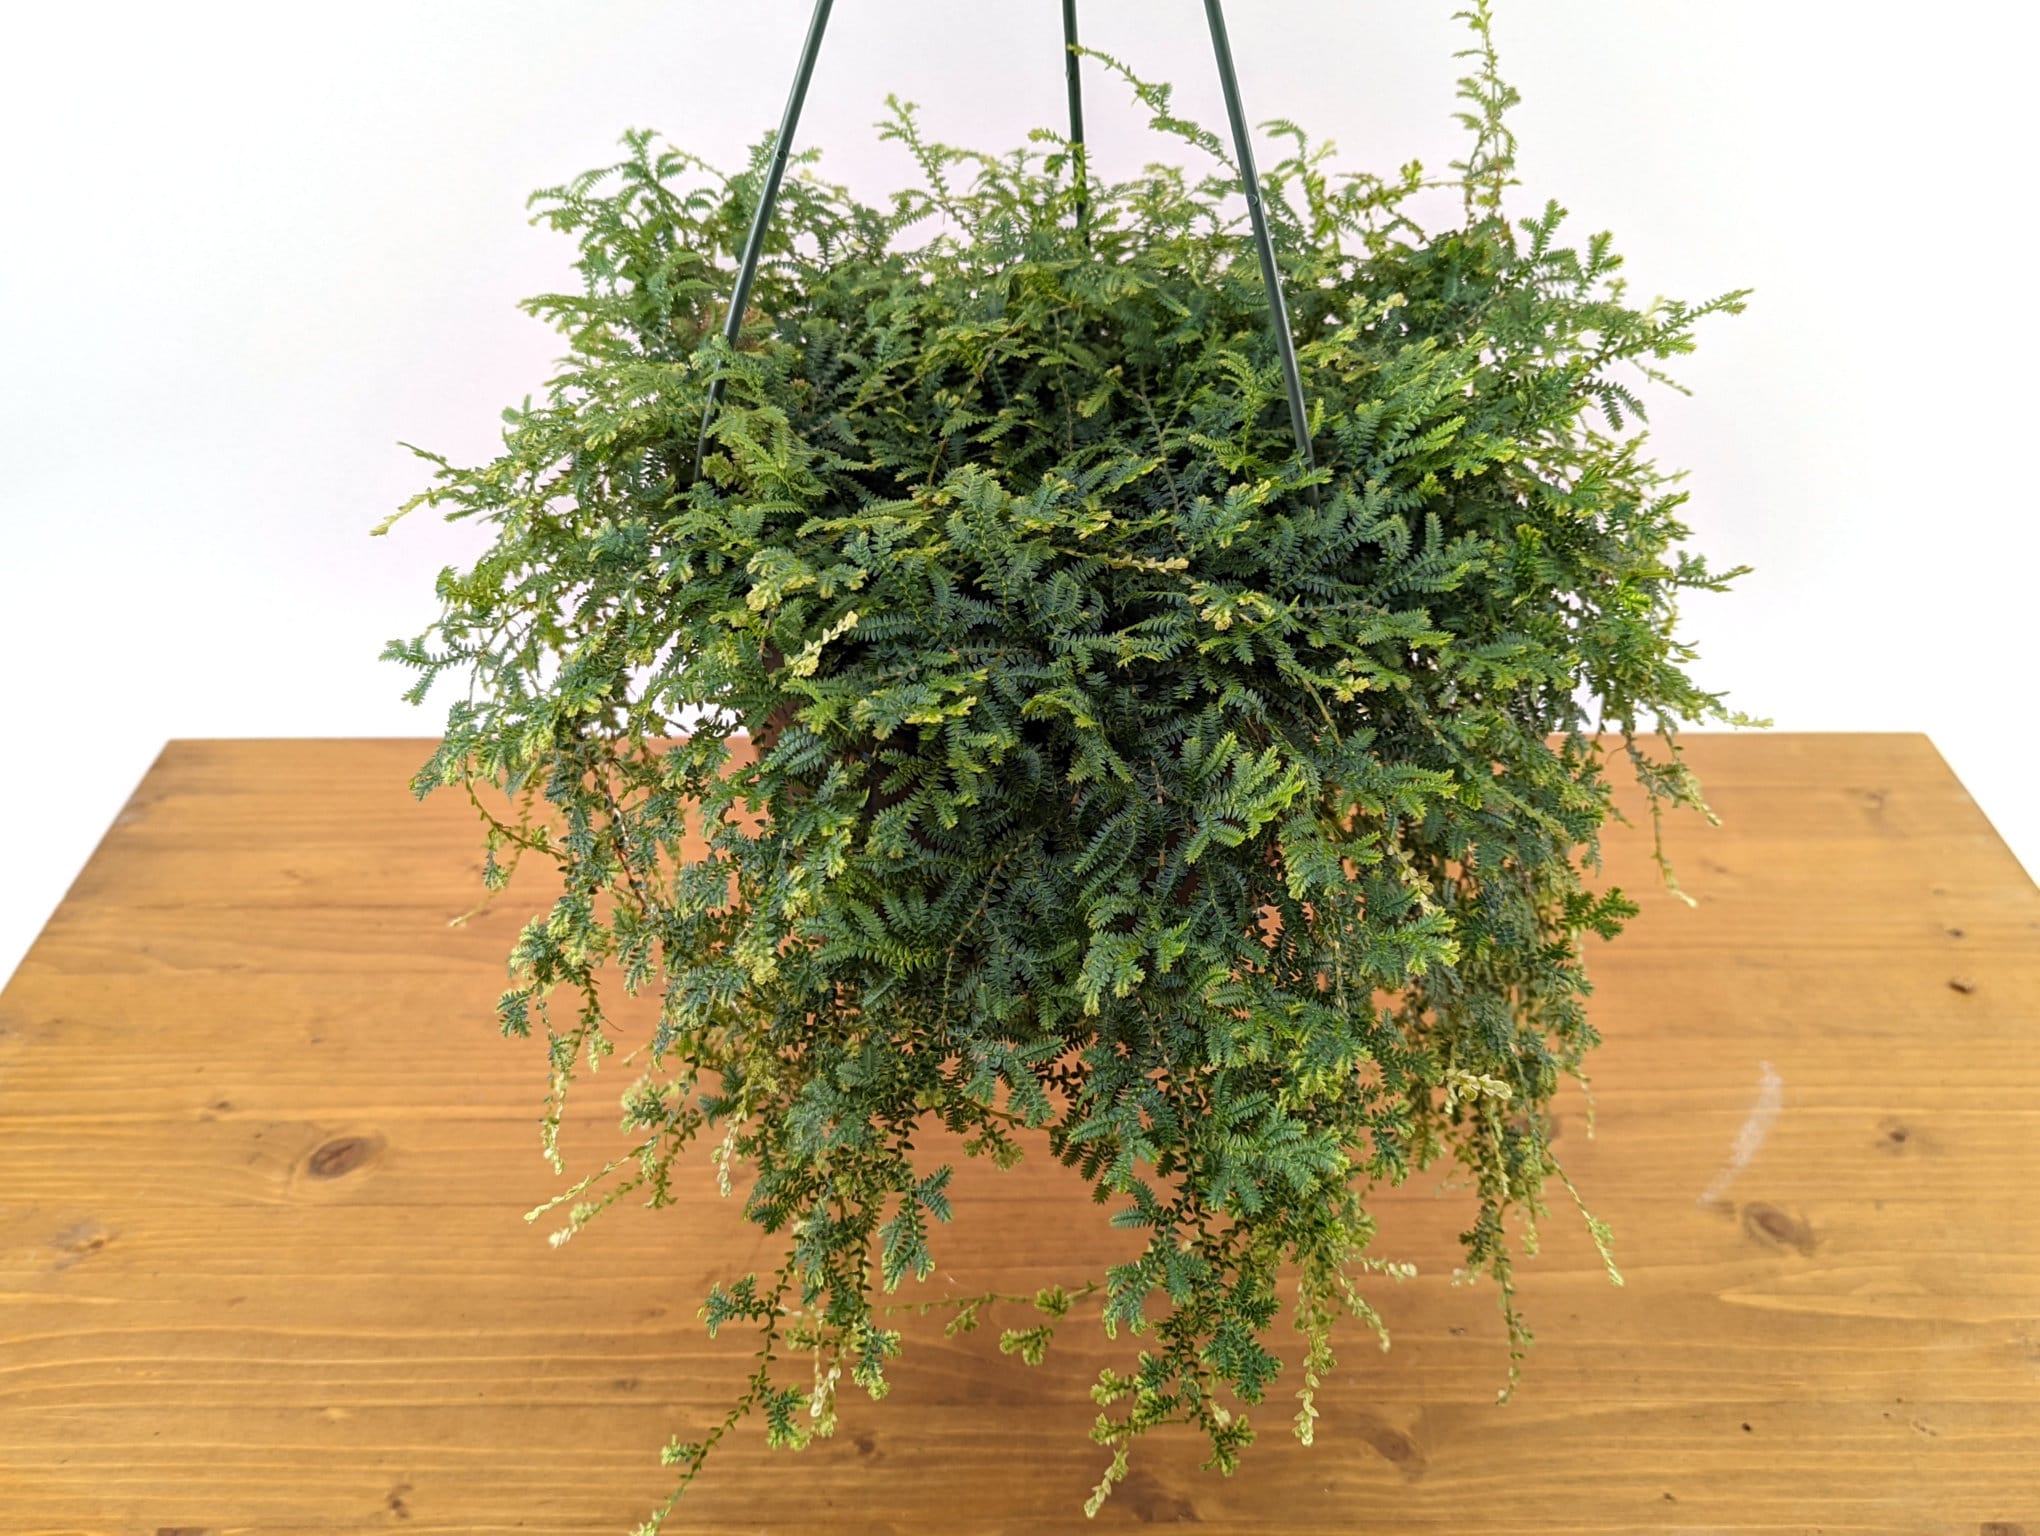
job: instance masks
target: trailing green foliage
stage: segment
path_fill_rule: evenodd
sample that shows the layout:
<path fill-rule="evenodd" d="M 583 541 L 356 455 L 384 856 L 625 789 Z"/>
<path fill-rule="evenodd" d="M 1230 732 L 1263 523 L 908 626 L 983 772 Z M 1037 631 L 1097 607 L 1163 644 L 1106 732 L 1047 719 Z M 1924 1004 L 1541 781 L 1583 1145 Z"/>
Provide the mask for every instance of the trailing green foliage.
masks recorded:
<path fill-rule="evenodd" d="M 1700 803 L 1673 736 L 1681 722 L 1737 718 L 1687 677 L 1677 598 L 1730 580 L 1681 548 L 1680 494 L 1644 453 L 1636 385 L 1740 298 L 1630 305 L 1607 236 L 1562 244 L 1563 209 L 1505 220 L 1513 152 L 1483 6 L 1473 13 L 1462 220 L 1422 229 L 1423 171 L 1340 175 L 1292 123 L 1269 125 L 1294 148 L 1265 175 L 1320 467 L 1301 473 L 1267 332 L 1268 304 L 1220 142 L 1109 58 L 1163 130 L 1220 163 L 1201 177 L 1167 165 L 1088 191 L 1089 241 L 1077 234 L 1075 155 L 1055 134 L 998 158 L 930 143 L 898 102 L 882 131 L 912 152 L 926 183 L 875 208 L 808 173 L 789 180 L 739 347 L 718 332 L 768 146 L 732 177 L 633 132 L 623 161 L 535 196 L 540 218 L 579 241 L 579 288 L 528 302 L 571 346 L 542 399 L 508 411 L 502 456 L 472 469 L 446 463 L 413 503 L 492 523 L 496 541 L 472 567 L 440 575 L 441 618 L 388 654 L 418 670 L 415 698 L 448 673 L 468 683 L 417 786 L 495 786 L 523 811 L 489 818 L 491 889 L 526 849 L 558 862 L 566 893 L 517 940 L 502 1025 L 549 1043 L 548 1152 L 570 1079 L 613 1049 L 599 978 L 658 994 L 658 1023 L 622 1101 L 630 1154 L 567 1192 L 564 1237 L 625 1194 L 665 1204 L 676 1154 L 698 1140 L 783 1252 L 776 1270 L 716 1287 L 703 1317 L 757 1334 L 757 1371 L 719 1428 L 666 1451 L 685 1484 L 727 1429 L 756 1411 L 776 1446 L 830 1432 L 842 1375 L 879 1397 L 899 1341 L 883 1293 L 930 1274 L 950 1176 L 910 1147 L 934 1123 L 1003 1167 L 1044 1142 L 1146 1246 L 1088 1287 L 1043 1292 L 1000 1348 L 1037 1362 L 1065 1314 L 1094 1298 L 1130 1356 L 1095 1386 L 1107 1495 L 1138 1433 L 1194 1424 L 1229 1473 L 1284 1365 L 1269 1344 L 1286 1266 L 1303 1341 L 1295 1432 L 1310 1439 L 1337 1315 L 1379 1324 L 1359 1281 L 1405 1270 L 1371 1257 L 1366 1190 L 1447 1158 L 1471 1175 L 1466 1268 L 1499 1281 L 1514 1360 L 1529 1337 L 1512 1304 L 1509 1218 L 1541 1211 L 1552 1095 L 1594 1042 L 1580 940 L 1617 932 L 1632 904 L 1587 882 L 1610 801 L 1600 731 L 1616 733 L 1657 802 Z M 692 455 L 711 376 L 728 387 L 698 476 Z M 992 1295 L 954 1302 L 956 1328 L 1003 1301 Z"/>

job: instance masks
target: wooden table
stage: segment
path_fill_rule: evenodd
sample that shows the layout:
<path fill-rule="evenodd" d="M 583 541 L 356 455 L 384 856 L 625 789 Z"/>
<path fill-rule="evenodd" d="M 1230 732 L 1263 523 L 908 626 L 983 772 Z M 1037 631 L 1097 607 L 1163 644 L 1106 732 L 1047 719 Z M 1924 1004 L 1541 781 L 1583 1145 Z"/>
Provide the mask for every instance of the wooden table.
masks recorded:
<path fill-rule="evenodd" d="M 665 1493 L 658 1446 L 702 1429 L 746 1368 L 741 1336 L 709 1342 L 695 1317 L 705 1287 L 770 1252 L 716 1192 L 703 1148 L 678 1209 L 618 1208 L 557 1252 L 520 1216 L 557 1188 L 536 1150 L 541 1045 L 497 1038 L 489 1015 L 511 933 L 542 893 L 449 928 L 474 898 L 480 840 L 457 796 L 414 804 L 403 783 L 422 742 L 173 742 L 124 809 L 0 1001 L 0 1532 L 623 1532 Z M 2040 896 L 1923 736 L 1694 738 L 1691 752 L 1726 825 L 1675 822 L 1670 845 L 1696 910 L 1658 888 L 1640 835 L 1617 836 L 1609 870 L 1646 908 L 1625 938 L 1596 952 L 1598 1136 L 1569 1098 L 1559 1147 L 1590 1202 L 1614 1224 L 1627 1287 L 1610 1288 L 1577 1222 L 1555 1210 L 1522 1291 L 1539 1339 L 1517 1400 L 1495 1406 L 1504 1363 L 1492 1290 L 1449 1283 L 1464 1198 L 1428 1176 L 1383 1197 L 1382 1253 L 1416 1260 L 1421 1278 L 1375 1289 L 1396 1341 L 1385 1356 L 1355 1331 L 1324 1394 L 1316 1449 L 1291 1441 L 1286 1383 L 1238 1477 L 1201 1473 L 1188 1437 L 1149 1442 L 1096 1527 L 1175 1523 L 1265 1533 L 1730 1531 L 2040 1533 Z M 1090 1380 L 1126 1352 L 1075 1326 L 1035 1370 L 996 1355 L 994 1327 L 952 1342 L 916 1319 L 890 1401 L 848 1399 L 840 1436 L 798 1457 L 767 1451 L 754 1430 L 721 1451 L 671 1531 L 1072 1532 L 1103 1457 L 1085 1438 Z M 1079 1188 L 1044 1156 L 1007 1175 L 965 1167 L 932 1294 L 1082 1278 L 1119 1250 Z M 610 1142 L 617 1080 L 588 1097 L 568 1146 L 582 1169 Z"/>

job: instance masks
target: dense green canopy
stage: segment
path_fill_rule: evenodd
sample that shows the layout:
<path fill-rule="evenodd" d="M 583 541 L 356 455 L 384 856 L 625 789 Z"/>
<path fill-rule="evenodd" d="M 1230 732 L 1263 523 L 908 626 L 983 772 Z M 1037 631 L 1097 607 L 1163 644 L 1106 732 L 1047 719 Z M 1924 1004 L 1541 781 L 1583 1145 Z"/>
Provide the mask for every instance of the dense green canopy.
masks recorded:
<path fill-rule="evenodd" d="M 1129 79 L 1158 127 L 1216 165 L 1088 186 L 1088 239 L 1076 229 L 1074 155 L 1061 139 L 995 158 L 928 143 L 899 104 L 884 129 L 919 160 L 927 185 L 875 208 L 807 173 L 789 180 L 739 347 L 717 334 L 765 157 L 730 178 L 633 133 L 623 162 L 536 196 L 542 219 L 579 240 L 580 291 L 530 301 L 572 347 L 541 401 L 510 410 L 500 459 L 440 472 L 419 503 L 492 522 L 496 542 L 472 569 L 441 575 L 442 618 L 393 656 L 470 683 L 419 786 L 492 784 L 523 798 L 524 817 L 491 818 L 491 853 L 535 847 L 561 864 L 567 893 L 518 942 L 504 1025 L 548 1036 L 556 1106 L 578 1064 L 610 1050 L 597 971 L 660 995 L 659 1024 L 624 1100 L 635 1153 L 573 1192 L 569 1232 L 623 1193 L 663 1201 L 675 1153 L 698 1137 L 747 1182 L 747 1214 L 787 1240 L 779 1268 L 717 1288 L 705 1316 L 761 1330 L 761 1367 L 725 1427 L 667 1452 L 686 1475 L 746 1409 L 789 1445 L 832 1425 L 839 1370 L 877 1394 L 896 1344 L 881 1293 L 930 1272 L 948 1175 L 907 1148 L 914 1128 L 938 1120 L 1002 1163 L 1045 1141 L 1148 1246 L 1088 1289 L 1042 1294 L 1043 1324 L 1008 1334 L 1011 1349 L 1037 1359 L 1055 1321 L 1092 1294 L 1130 1354 L 1096 1389 L 1110 1490 L 1133 1434 L 1166 1421 L 1196 1424 L 1228 1471 L 1282 1363 L 1269 1348 L 1280 1265 L 1296 1272 L 1303 1438 L 1336 1313 L 1367 1307 L 1368 1189 L 1446 1156 L 1471 1175 L 1467 1266 L 1499 1279 L 1517 1354 L 1506 1217 L 1541 1209 L 1551 1097 L 1591 1044 L 1580 937 L 1614 933 L 1632 906 L 1585 881 L 1609 803 L 1598 729 L 1620 733 L 1657 799 L 1698 802 L 1669 732 L 1725 710 L 1689 680 L 1674 623 L 1678 594 L 1724 582 L 1681 548 L 1680 496 L 1643 453 L 1632 386 L 1740 297 L 1632 307 L 1605 236 L 1566 248 L 1558 206 L 1512 226 L 1501 212 L 1513 154 L 1482 11 L 1464 97 L 1474 144 L 1453 178 L 1464 215 L 1437 232 L 1413 219 L 1437 187 L 1413 164 L 1391 178 L 1339 174 L 1301 132 L 1265 177 L 1320 468 L 1302 473 L 1273 360 L 1268 305 L 1227 156 L 1213 135 L 1172 115 L 1166 90 Z M 698 475 L 694 442 L 715 372 L 727 387 Z"/>

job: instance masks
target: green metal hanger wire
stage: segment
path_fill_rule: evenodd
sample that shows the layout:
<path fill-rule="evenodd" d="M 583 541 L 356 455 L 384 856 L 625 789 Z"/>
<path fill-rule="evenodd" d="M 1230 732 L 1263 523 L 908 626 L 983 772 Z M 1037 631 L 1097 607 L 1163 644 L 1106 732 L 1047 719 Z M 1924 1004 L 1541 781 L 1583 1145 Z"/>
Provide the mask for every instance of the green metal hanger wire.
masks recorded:
<path fill-rule="evenodd" d="M 1306 472 L 1316 469 L 1300 375 L 1273 243 L 1260 193 L 1260 186 L 1220 0 L 1203 0 L 1238 165 L 1269 302 L 1271 330 L 1279 357 L 1293 432 Z M 794 135 L 834 0 L 816 1 L 743 252 L 724 330 L 725 342 L 736 347 L 767 231 L 789 158 Z M 1084 180 L 1082 97 L 1075 0 L 1062 0 L 1070 136 L 1077 180 L 1077 219 L 1080 232 L 1089 243 L 1088 210 Z M 695 473 L 704 459 L 710 425 L 721 396 L 723 381 L 720 367 L 711 382 L 695 459 Z M 1308 489 L 1314 505 L 1318 498 L 1315 484 Z"/>

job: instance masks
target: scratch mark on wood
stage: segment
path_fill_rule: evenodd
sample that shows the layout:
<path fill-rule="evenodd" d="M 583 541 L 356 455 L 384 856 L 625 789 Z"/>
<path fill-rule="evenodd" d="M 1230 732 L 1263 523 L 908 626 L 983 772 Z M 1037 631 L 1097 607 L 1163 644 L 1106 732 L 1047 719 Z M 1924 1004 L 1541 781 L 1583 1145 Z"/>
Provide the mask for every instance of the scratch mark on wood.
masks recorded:
<path fill-rule="evenodd" d="M 1731 1148 L 1729 1158 L 1698 1198 L 1697 1204 L 1705 1206 L 1718 1204 L 1733 1182 L 1754 1160 L 1782 1110 L 1783 1080 L 1767 1060 L 1759 1063 L 1760 1074 L 1756 1100 L 1739 1128 Z"/>

